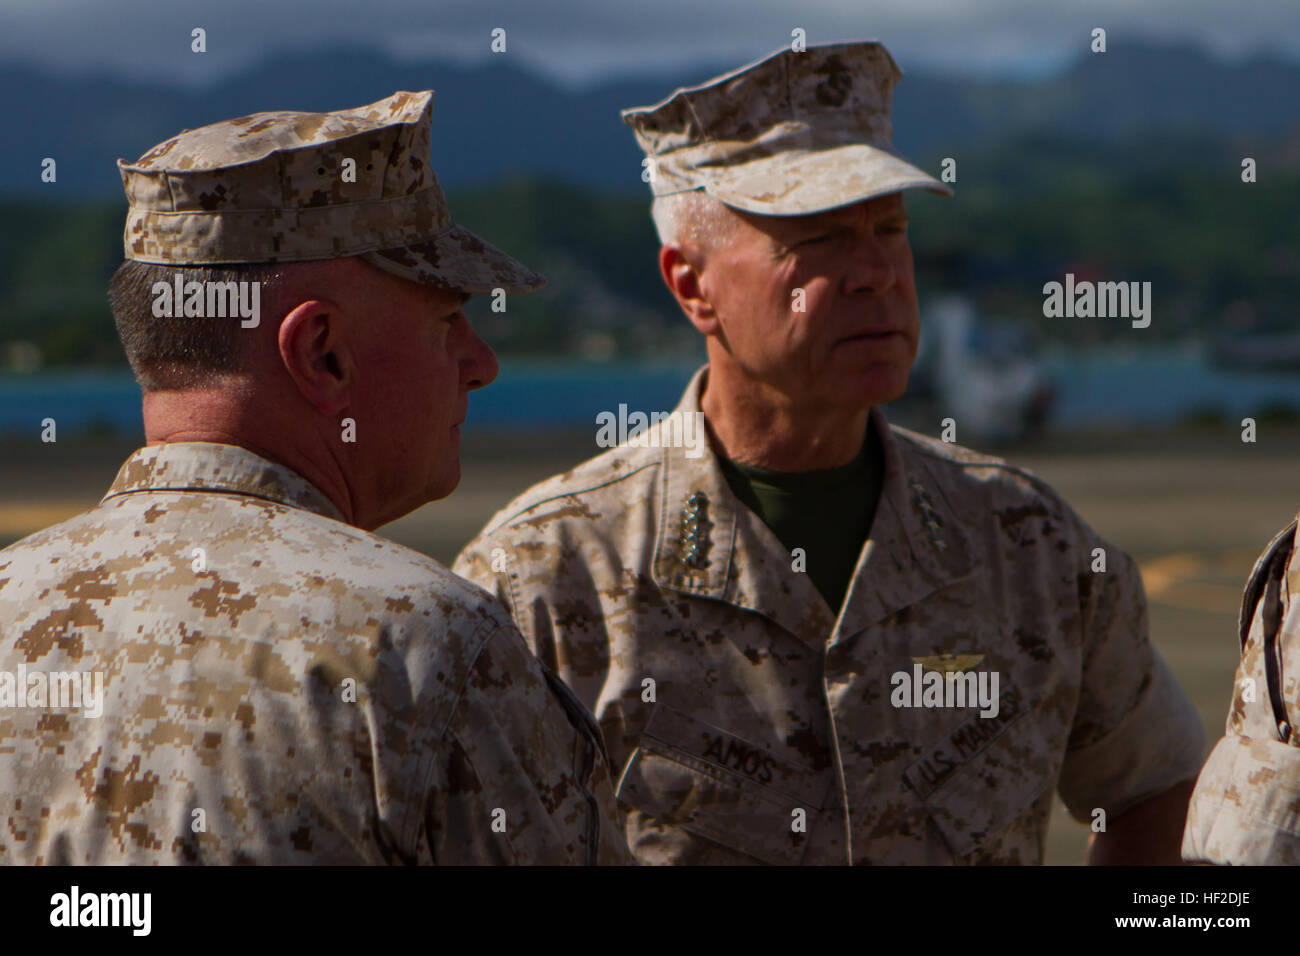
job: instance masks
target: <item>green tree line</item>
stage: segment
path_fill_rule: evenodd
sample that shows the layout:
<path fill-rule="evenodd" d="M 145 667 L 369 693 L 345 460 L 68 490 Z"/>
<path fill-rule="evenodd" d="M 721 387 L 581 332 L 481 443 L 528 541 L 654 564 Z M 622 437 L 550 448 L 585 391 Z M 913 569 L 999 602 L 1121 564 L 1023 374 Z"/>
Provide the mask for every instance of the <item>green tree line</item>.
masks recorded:
<path fill-rule="evenodd" d="M 1095 319 L 1044 319 L 1042 285 L 1072 271 L 1080 278 L 1152 282 L 1153 318 L 1144 343 L 1223 334 L 1226 311 L 1243 307 L 1265 322 L 1289 321 L 1292 304 L 1300 298 L 1300 167 L 1262 167 L 1258 182 L 1242 183 L 1240 169 L 1228 164 L 1126 163 L 1123 150 L 1098 157 L 1060 143 L 1015 143 L 958 161 L 955 200 L 909 193 L 912 243 L 922 304 L 938 291 L 967 293 L 987 313 L 1029 324 L 1042 339 L 1085 345 L 1128 333 L 1127 323 Z M 540 293 L 510 297 L 505 314 L 493 313 L 482 296 L 471 303 L 471 315 L 499 353 L 514 355 L 655 356 L 694 347 L 694 336 L 657 278 L 655 238 L 646 193 L 612 194 L 563 183 L 519 180 L 449 196 L 453 218 L 544 273 L 550 282 Z M 125 203 L 47 204 L 0 201 L 0 360 L 36 349 L 44 366 L 123 365 L 104 291 L 120 260 Z"/>

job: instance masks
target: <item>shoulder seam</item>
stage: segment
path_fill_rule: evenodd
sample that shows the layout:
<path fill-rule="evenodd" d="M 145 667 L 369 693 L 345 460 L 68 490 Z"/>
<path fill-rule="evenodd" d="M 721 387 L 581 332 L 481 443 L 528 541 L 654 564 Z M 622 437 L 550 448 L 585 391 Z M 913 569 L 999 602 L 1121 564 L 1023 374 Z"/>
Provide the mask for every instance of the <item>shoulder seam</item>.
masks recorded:
<path fill-rule="evenodd" d="M 1062 507 L 1080 523 L 1087 524 L 1051 484 L 1042 477 L 1023 467 L 992 456 L 979 456 L 983 460 L 965 461 L 931 448 L 909 436 L 898 439 L 908 443 L 909 449 L 915 452 L 916 456 L 963 472 L 980 468 L 995 470 L 1002 473 L 1002 478 L 995 478 L 994 483 L 1003 484 L 1002 479 L 1016 478 L 1025 483 L 1020 490 L 1020 494 L 1030 494 Z M 976 476 L 969 476 L 972 481 L 981 481 Z M 1007 488 L 1015 487 L 1014 483 L 1008 483 Z"/>
<path fill-rule="evenodd" d="M 917 454 L 958 468 L 992 468 L 1013 473 L 1036 484 L 1042 484 L 1043 480 L 1028 470 L 999 458 L 981 455 L 982 460 L 969 461 L 942 454 L 918 442 L 908 440 Z"/>
<path fill-rule="evenodd" d="M 606 481 L 572 490 L 559 492 L 522 507 L 484 530 L 482 534 L 485 538 L 513 522 L 527 513 L 548 503 L 564 498 L 582 495 L 613 485 L 630 478 L 642 471 L 659 465 L 660 461 L 650 461 L 624 474 Z"/>

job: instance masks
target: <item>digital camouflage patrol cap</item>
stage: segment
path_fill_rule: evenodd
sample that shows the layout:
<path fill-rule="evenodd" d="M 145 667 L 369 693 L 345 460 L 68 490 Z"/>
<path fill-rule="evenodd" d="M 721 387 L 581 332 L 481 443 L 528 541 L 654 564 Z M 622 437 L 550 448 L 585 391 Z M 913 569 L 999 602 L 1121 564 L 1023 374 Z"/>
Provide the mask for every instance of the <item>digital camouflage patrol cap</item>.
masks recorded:
<path fill-rule="evenodd" d="M 335 112 L 262 112 L 183 132 L 148 151 L 134 164 L 117 161 L 129 203 L 123 243 L 126 259 L 169 265 L 293 262 L 355 256 L 404 279 L 474 293 L 531 291 L 545 285 L 545 278 L 453 222 L 429 160 L 433 91 L 399 92 L 367 106 Z"/>
<path fill-rule="evenodd" d="M 655 106 L 622 111 L 652 165 L 651 186 L 655 197 L 700 189 L 729 206 L 765 215 L 803 215 L 822 211 L 907 189 L 920 188 L 951 197 L 952 189 L 900 158 L 893 150 L 890 115 L 893 89 L 903 74 L 885 47 L 876 41 L 815 45 L 798 53 L 788 48 L 699 86 L 681 89 Z"/>

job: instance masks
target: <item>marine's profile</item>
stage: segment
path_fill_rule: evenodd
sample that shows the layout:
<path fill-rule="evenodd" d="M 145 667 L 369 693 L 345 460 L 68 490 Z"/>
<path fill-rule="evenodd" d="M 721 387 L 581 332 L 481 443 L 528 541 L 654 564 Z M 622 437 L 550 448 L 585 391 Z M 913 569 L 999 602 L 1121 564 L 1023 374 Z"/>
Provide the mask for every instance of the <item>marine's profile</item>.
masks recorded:
<path fill-rule="evenodd" d="M 497 602 L 435 561 L 372 533 L 375 528 L 453 490 L 459 479 L 459 431 L 470 392 L 493 381 L 497 361 L 461 312 L 470 293 L 535 290 L 543 278 L 452 222 L 429 160 L 432 92 L 400 92 L 368 106 L 331 113 L 265 112 L 182 133 L 120 168 L 130 205 L 124 237 L 126 260 L 111 281 L 110 299 L 127 356 L 142 387 L 146 445 L 129 458 L 99 506 L 0 551 L 0 671 L 13 693 L 0 709 L 0 863 L 585 863 L 626 861 L 599 734 L 583 706 L 538 664 Z"/>

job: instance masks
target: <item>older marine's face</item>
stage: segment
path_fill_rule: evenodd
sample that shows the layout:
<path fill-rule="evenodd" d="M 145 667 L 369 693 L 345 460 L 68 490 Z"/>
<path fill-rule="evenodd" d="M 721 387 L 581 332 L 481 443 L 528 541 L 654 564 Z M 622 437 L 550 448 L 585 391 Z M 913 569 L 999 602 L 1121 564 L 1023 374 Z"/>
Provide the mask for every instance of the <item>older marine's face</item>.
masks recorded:
<path fill-rule="evenodd" d="M 740 212 L 732 238 L 710 253 L 701 286 L 721 321 L 723 347 L 748 376 L 768 384 L 805 407 L 866 407 L 901 397 L 918 347 L 919 320 L 905 205 L 898 193 L 823 213 L 792 217 L 761 216 Z"/>

